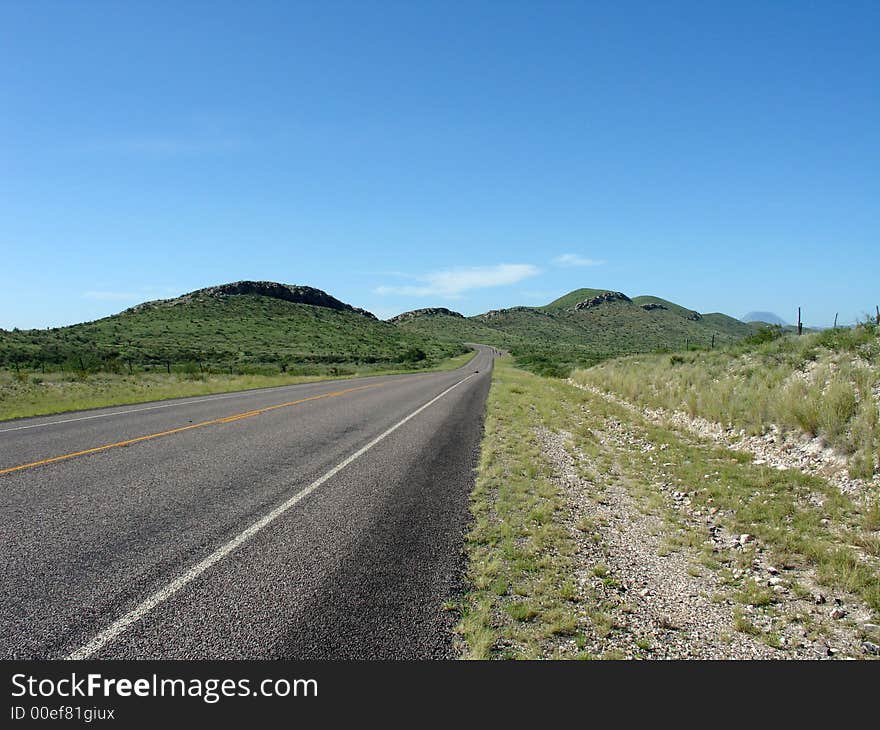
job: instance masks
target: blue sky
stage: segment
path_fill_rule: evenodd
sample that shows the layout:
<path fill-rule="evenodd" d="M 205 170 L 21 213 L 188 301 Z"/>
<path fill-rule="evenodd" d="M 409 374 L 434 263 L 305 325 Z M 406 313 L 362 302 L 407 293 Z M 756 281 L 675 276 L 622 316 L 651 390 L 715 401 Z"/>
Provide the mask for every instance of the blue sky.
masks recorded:
<path fill-rule="evenodd" d="M 811 325 L 854 320 L 880 301 L 877 247 L 880 230 L 880 2 L 314 2 L 0 2 L 0 327 L 41 327 L 98 318 L 136 303 L 242 278 L 314 285 L 383 317 L 421 306 L 444 305 L 471 314 L 497 307 L 542 304 L 580 285 L 661 296 L 703 311 L 771 310 L 792 321 L 800 304 Z"/>

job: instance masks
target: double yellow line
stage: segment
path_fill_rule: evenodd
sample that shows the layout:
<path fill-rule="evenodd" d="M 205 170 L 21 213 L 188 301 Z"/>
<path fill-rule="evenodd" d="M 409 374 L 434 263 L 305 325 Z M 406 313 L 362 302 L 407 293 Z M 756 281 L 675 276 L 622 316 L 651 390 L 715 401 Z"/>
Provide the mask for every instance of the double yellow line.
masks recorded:
<path fill-rule="evenodd" d="M 61 455 L 8 468 L 0 469 L 1 475 L 50 464 L 73 458 L 101 452 L 114 448 L 123 447 L 150 440 L 212 425 L 229 423 L 261 415 L 265 413 L 279 409 L 317 400 L 342 396 L 349 393 L 382 386 L 384 382 L 368 385 L 355 387 L 300 399 L 232 415 L 213 419 L 138 437 Z"/>

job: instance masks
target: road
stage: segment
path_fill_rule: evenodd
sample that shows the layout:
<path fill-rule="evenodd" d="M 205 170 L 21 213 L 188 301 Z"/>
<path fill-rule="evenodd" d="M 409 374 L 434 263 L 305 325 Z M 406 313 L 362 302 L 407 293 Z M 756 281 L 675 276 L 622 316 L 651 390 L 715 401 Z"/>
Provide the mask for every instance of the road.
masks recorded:
<path fill-rule="evenodd" d="M 0 566 L 0 653 L 5 658 L 208 658 L 349 659 L 443 658 L 450 656 L 452 615 L 442 610 L 444 601 L 461 589 L 462 547 L 492 365 L 492 350 L 482 347 L 468 365 L 455 371 L 330 381 L 0 423 Z"/>

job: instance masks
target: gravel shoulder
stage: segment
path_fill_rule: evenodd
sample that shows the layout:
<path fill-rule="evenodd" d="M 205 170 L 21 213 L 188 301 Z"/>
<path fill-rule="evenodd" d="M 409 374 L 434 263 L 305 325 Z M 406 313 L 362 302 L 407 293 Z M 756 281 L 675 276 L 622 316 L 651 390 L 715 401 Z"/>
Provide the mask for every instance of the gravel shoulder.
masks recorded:
<path fill-rule="evenodd" d="M 482 460 L 472 501 L 475 525 L 468 539 L 470 591 L 460 606 L 461 655 L 476 658 L 785 659 L 874 658 L 879 645 L 880 573 L 877 560 L 877 527 L 848 495 L 820 474 L 777 468 L 748 454 L 658 421 L 600 394 L 517 370 L 505 362 L 496 371 L 489 402 Z"/>

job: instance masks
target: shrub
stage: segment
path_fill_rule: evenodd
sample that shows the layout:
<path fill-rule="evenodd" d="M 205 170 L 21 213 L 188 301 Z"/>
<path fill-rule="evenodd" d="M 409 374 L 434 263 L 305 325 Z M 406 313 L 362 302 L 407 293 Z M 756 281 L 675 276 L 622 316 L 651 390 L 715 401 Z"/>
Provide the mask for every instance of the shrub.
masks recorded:
<path fill-rule="evenodd" d="M 821 419 L 821 389 L 816 386 L 811 386 L 801 380 L 796 380 L 785 388 L 777 403 L 776 410 L 776 416 L 782 425 L 789 426 L 795 426 L 813 436 L 818 435 Z"/>
<path fill-rule="evenodd" d="M 419 362 L 424 360 L 427 358 L 427 354 L 421 348 L 415 347 L 411 347 L 402 353 L 398 358 L 398 362 L 404 363 L 409 362 Z"/>
<path fill-rule="evenodd" d="M 743 344 L 748 345 L 758 345 L 773 341 L 782 337 L 784 333 L 782 328 L 778 325 L 771 325 L 767 326 L 762 326 L 757 332 L 743 339 Z"/>

